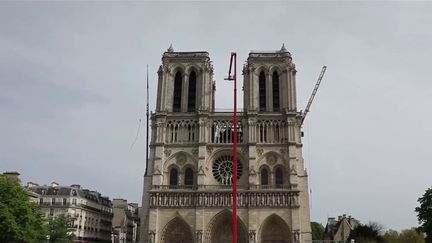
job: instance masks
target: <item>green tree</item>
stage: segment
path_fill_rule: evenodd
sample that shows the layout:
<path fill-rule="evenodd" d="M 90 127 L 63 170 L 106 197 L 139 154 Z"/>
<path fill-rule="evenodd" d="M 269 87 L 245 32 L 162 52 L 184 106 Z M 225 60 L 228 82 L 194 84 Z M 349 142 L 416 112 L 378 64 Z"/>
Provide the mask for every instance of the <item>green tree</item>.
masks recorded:
<path fill-rule="evenodd" d="M 324 226 L 321 224 L 317 222 L 311 222 L 312 238 L 312 240 L 323 240 L 324 234 Z"/>
<path fill-rule="evenodd" d="M 417 212 L 417 217 L 420 224 L 420 230 L 426 234 L 426 239 L 424 240 L 428 243 L 432 243 L 432 188 L 428 188 L 425 192 L 422 197 L 419 198 L 418 201 L 420 204 L 420 206 L 415 208 L 416 214 Z"/>
<path fill-rule="evenodd" d="M 385 242 L 388 243 L 423 243 L 425 242 L 423 236 L 419 233 L 413 228 L 414 229 L 408 229 L 404 230 L 400 233 L 394 230 L 389 230 L 385 233 L 383 237 Z"/>
<path fill-rule="evenodd" d="M 70 223 L 70 219 L 64 215 L 59 215 L 55 217 L 49 217 L 48 220 L 48 228 L 49 242 L 70 242 L 74 239 L 74 235 L 72 233 L 73 230 L 69 228 Z"/>
<path fill-rule="evenodd" d="M 383 237 L 385 242 L 390 243 L 399 243 L 399 241 L 400 235 L 398 231 L 392 230 L 391 229 L 389 230 L 385 233 Z"/>
<path fill-rule="evenodd" d="M 45 230 L 43 216 L 35 203 L 30 202 L 25 189 L 19 185 L 18 180 L 6 176 L 0 175 L 0 242 L 17 243 L 40 243 L 45 237 Z"/>
<path fill-rule="evenodd" d="M 406 229 L 401 232 L 399 240 L 400 243 L 423 243 L 425 242 L 424 237 L 420 234 L 414 229 Z"/>
<path fill-rule="evenodd" d="M 381 235 L 382 227 L 381 225 L 372 222 L 367 225 L 359 225 L 351 231 L 349 238 L 350 239 L 355 239 L 355 243 L 380 243 L 385 241 Z"/>

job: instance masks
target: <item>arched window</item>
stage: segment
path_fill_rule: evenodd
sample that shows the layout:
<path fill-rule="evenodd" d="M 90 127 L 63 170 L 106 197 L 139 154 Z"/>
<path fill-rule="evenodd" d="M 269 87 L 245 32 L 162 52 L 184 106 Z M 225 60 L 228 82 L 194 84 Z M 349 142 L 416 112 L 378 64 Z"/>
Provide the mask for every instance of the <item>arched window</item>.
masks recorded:
<path fill-rule="evenodd" d="M 276 169 L 275 174 L 275 184 L 278 185 L 283 185 L 283 172 L 281 168 L 280 167 Z"/>
<path fill-rule="evenodd" d="M 193 71 L 192 71 L 189 76 L 189 80 L 188 95 L 188 112 L 194 112 L 196 109 L 196 73 Z"/>
<path fill-rule="evenodd" d="M 265 168 L 264 167 L 261 171 L 261 185 L 268 185 L 268 170 Z"/>
<path fill-rule="evenodd" d="M 178 184 L 178 172 L 176 168 L 172 168 L 170 171 L 170 173 L 169 182 L 170 186 L 177 186 Z"/>
<path fill-rule="evenodd" d="M 175 76 L 174 85 L 173 112 L 180 112 L 181 110 L 181 104 L 182 86 L 182 75 L 180 71 L 178 71 Z"/>
<path fill-rule="evenodd" d="M 194 183 L 194 179 L 193 170 L 191 168 L 187 168 L 185 171 L 185 179 L 184 177 L 185 185 L 188 186 L 192 186 Z"/>
<path fill-rule="evenodd" d="M 277 72 L 275 70 L 273 73 L 272 79 L 272 83 L 273 101 L 273 111 L 277 112 L 280 110 L 280 106 L 279 91 L 280 90 L 279 85 L 279 76 Z"/>
<path fill-rule="evenodd" d="M 266 86 L 265 73 L 262 71 L 261 70 L 259 77 L 259 110 L 261 111 L 265 111 L 266 109 Z"/>

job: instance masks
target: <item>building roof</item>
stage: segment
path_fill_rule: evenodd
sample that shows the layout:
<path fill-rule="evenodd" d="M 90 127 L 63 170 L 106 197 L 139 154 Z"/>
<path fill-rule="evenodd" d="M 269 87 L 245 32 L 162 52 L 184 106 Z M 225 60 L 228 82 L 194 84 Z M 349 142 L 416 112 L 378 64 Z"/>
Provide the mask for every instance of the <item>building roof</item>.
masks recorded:
<path fill-rule="evenodd" d="M 43 185 L 45 186 L 34 186 L 27 189 L 38 194 L 42 196 L 75 196 L 87 199 L 107 206 L 111 206 L 111 202 L 108 197 L 102 196 L 99 192 L 93 191 L 86 189 L 82 189 L 79 185 L 65 186 L 49 186 Z"/>

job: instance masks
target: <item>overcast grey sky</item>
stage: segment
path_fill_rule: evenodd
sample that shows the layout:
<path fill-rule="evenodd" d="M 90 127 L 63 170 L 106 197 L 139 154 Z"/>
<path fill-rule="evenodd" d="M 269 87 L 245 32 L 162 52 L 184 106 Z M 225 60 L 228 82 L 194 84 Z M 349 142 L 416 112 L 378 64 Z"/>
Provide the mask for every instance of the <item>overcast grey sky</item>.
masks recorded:
<path fill-rule="evenodd" d="M 146 2 L 0 2 L 0 171 L 15 170 L 21 172 L 23 182 L 32 181 L 45 184 L 55 181 L 65 185 L 77 183 L 113 198 L 122 197 L 134 202 L 140 202 L 142 194 L 142 179 L 145 163 L 145 134 L 143 129 L 132 151 L 130 146 L 135 136 L 139 118 L 145 119 L 145 89 L 146 63 L 150 68 L 151 108 L 155 106 L 156 73 L 162 54 L 172 42 L 176 51 L 208 50 L 214 64 L 217 87 L 216 103 L 219 108 L 231 106 L 230 84 L 224 81 L 231 50 L 239 54 L 239 68 L 250 50 L 266 50 L 279 49 L 283 42 L 292 55 L 297 67 L 298 105 L 303 109 L 324 63 L 328 69 L 305 126 L 304 155 L 311 178 L 312 194 L 312 220 L 325 223 L 327 216 L 350 214 L 364 222 L 377 221 L 389 228 L 399 229 L 417 226 L 414 210 L 417 198 L 432 184 L 431 141 L 432 129 L 430 125 L 432 97 L 431 67 L 432 59 L 431 2 L 274 2 L 270 3 L 250 2 L 223 3 L 209 2 L 158 3 Z"/>

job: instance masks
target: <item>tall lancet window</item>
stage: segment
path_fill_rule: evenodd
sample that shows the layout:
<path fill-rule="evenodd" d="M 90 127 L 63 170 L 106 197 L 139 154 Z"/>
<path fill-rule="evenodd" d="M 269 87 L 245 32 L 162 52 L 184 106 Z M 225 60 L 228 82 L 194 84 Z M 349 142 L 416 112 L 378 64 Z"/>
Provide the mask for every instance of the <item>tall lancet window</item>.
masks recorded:
<path fill-rule="evenodd" d="M 261 171 L 261 185 L 266 185 L 270 184 L 268 182 L 268 172 L 266 168 L 263 168 Z"/>
<path fill-rule="evenodd" d="M 279 167 L 278 167 L 275 172 L 275 184 L 278 185 L 283 185 L 283 172 L 281 168 Z"/>
<path fill-rule="evenodd" d="M 275 72 L 277 71 L 273 72 L 272 81 L 273 103 L 273 111 L 278 112 L 280 111 L 280 106 L 279 89 L 280 91 L 279 84 L 279 76 L 277 72 Z"/>
<path fill-rule="evenodd" d="M 187 186 L 192 186 L 194 183 L 194 179 L 193 170 L 191 168 L 187 168 L 185 171 L 185 180 L 184 184 Z"/>
<path fill-rule="evenodd" d="M 265 73 L 262 71 L 259 76 L 259 110 L 261 111 L 265 111 L 266 109 L 266 82 Z"/>
<path fill-rule="evenodd" d="M 189 76 L 189 80 L 188 95 L 188 112 L 194 112 L 196 109 L 196 75 L 195 71 L 192 71 Z"/>
<path fill-rule="evenodd" d="M 178 172 L 176 168 L 172 168 L 170 171 L 169 182 L 170 186 L 177 186 L 178 184 Z"/>
<path fill-rule="evenodd" d="M 182 86 L 182 75 L 180 71 L 178 71 L 175 76 L 174 84 L 174 88 L 173 107 L 173 112 L 180 112 L 181 110 L 181 104 Z"/>

